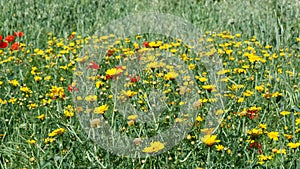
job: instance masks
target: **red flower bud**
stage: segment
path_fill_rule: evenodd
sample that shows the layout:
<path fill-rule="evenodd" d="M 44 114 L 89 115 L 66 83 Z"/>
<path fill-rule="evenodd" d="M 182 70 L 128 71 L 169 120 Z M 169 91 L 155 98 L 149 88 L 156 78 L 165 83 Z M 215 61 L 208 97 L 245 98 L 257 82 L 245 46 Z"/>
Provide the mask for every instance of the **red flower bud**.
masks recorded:
<path fill-rule="evenodd" d="M 7 48 L 8 47 L 8 43 L 6 42 L 0 42 L 0 48 Z"/>
<path fill-rule="evenodd" d="M 148 43 L 147 41 L 143 43 L 143 46 L 147 48 L 149 48 L 150 47 L 149 42 Z"/>
<path fill-rule="evenodd" d="M 14 32 L 14 36 L 19 37 L 25 36 L 24 35 L 24 33 L 20 31 L 21 32 Z"/>
<path fill-rule="evenodd" d="M 7 41 L 10 43 L 10 42 L 14 41 L 15 37 L 11 35 L 9 35 L 4 39 Z"/>
<path fill-rule="evenodd" d="M 20 48 L 20 46 L 18 42 L 16 42 L 11 45 L 11 50 L 19 50 Z"/>

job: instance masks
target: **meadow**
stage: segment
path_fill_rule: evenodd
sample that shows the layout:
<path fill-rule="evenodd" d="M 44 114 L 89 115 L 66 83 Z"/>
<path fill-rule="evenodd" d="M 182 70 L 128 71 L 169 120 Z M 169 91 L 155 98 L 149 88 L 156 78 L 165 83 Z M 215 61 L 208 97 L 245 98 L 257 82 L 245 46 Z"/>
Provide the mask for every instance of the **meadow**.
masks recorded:
<path fill-rule="evenodd" d="M 300 3 L 296 0 L 259 0 L 255 1 L 215 0 L 146 1 L 88 0 L 51 0 L 36 1 L 32 0 L 22 1 L 12 0 L 0 2 L 0 168 L 24 169 L 39 168 L 132 168 L 136 169 L 175 168 L 191 168 L 195 169 L 218 168 L 272 168 L 295 169 L 300 167 L 300 38 Z M 150 12 L 174 15 L 190 22 L 199 30 L 196 37 L 201 50 L 196 51 L 182 39 L 147 33 L 121 38 L 112 34 L 100 35 L 94 34 L 113 21 L 132 14 L 138 15 L 143 12 Z M 101 137 L 115 132 L 120 133 L 119 137 Z M 133 138 L 126 142 L 120 142 L 122 136 Z M 112 126 L 114 130 L 106 129 L 104 123 Z M 155 136 L 163 135 L 166 130 L 165 140 Z M 180 60 L 182 64 L 177 64 L 171 59 Z M 178 129 L 167 130 L 174 124 Z M 171 141 L 181 138 L 176 144 Z"/>

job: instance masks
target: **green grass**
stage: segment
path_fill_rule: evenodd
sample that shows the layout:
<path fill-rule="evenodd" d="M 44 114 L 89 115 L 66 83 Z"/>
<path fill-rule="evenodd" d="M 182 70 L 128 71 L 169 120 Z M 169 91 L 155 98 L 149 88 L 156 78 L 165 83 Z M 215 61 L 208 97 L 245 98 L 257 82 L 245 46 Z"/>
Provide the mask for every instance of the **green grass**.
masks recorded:
<path fill-rule="evenodd" d="M 299 147 L 295 149 L 290 148 L 287 144 L 299 142 L 300 88 L 299 80 L 300 76 L 300 52 L 297 40 L 300 36 L 300 3 L 295 0 L 281 0 L 237 1 L 233 0 L 205 1 L 139 1 L 133 0 L 127 1 L 69 0 L 19 1 L 0 1 L 0 33 L 3 37 L 16 31 L 23 31 L 25 36 L 17 40 L 25 44 L 24 51 L 10 52 L 5 49 L 0 54 L 0 83 L 0 100 L 6 100 L 7 104 L 0 104 L 0 168 L 187 168 L 286 168 L 293 169 L 299 167 L 300 156 Z M 215 133 L 220 142 L 211 147 L 201 143 L 201 131 L 205 122 L 196 122 L 189 133 L 192 138 L 186 138 L 167 152 L 145 158 L 136 158 L 120 157 L 104 149 L 91 139 L 87 138 L 87 134 L 79 122 L 78 114 L 67 119 L 64 112 L 69 104 L 76 108 L 72 99 L 72 93 L 66 90 L 73 80 L 73 67 L 80 65 L 76 58 L 80 57 L 80 52 L 84 43 L 79 41 L 76 47 L 69 46 L 71 41 L 76 44 L 80 37 L 70 41 L 66 40 L 74 31 L 84 39 L 90 36 L 112 21 L 131 14 L 137 14 L 143 12 L 157 12 L 170 14 L 181 17 L 195 25 L 203 35 L 204 39 L 212 38 L 214 42 L 209 42 L 215 49 L 225 51 L 217 53 L 224 63 L 223 68 L 231 71 L 225 74 L 230 79 L 226 84 L 227 103 L 225 107 L 224 119 L 220 127 Z M 138 137 L 140 132 L 148 136 L 156 134 L 166 129 L 180 116 L 178 112 L 179 106 L 171 106 L 170 112 L 165 112 L 156 131 L 157 124 L 150 123 L 145 126 L 136 121 L 134 126 L 128 126 L 126 116 L 124 120 L 120 114 L 115 114 L 111 105 L 105 114 L 110 123 L 114 123 L 116 129 L 127 136 Z M 98 92 L 100 104 L 112 105 L 113 101 L 107 97 L 114 92 L 113 83 L 99 78 L 106 83 Z M 43 99 L 52 99 L 49 95 L 52 86 L 63 87 L 66 96 L 65 100 L 57 99 L 48 104 L 42 105 Z M 120 62 L 110 58 L 108 64 L 104 61 L 99 61 L 101 69 L 96 72 L 104 76 L 106 71 L 121 63 Z M 62 55 L 58 53 L 64 48 L 54 46 L 60 41 L 54 41 L 52 46 L 48 44 L 54 37 L 63 38 L 64 46 L 78 50 Z M 253 48 L 257 55 L 265 59 L 265 63 L 258 61 L 252 64 L 243 54 L 248 51 L 248 46 Z M 210 83 L 197 80 L 197 84 L 201 91 L 200 99 L 214 98 L 214 92 L 211 93 L 200 87 Z M 52 131 L 59 128 L 64 128 L 65 132 L 61 135 L 55 136 L 56 140 L 48 145 L 44 141 Z M 200 61 L 191 60 L 185 63 L 195 64 L 196 68 L 192 71 L 195 75 L 203 77 L 202 73 L 206 71 Z M 247 112 L 252 106 L 261 107 L 258 118 L 251 119 L 242 112 Z M 267 124 L 267 129 L 262 129 L 263 133 L 257 137 L 248 132 L 262 124 Z M 136 86 L 126 88 L 135 91 L 145 88 L 147 95 L 152 85 L 143 85 L 141 80 Z M 144 36 L 140 41 L 131 36 L 131 41 L 142 45 L 143 41 L 154 41 L 158 38 L 154 36 Z M 208 114 L 208 110 L 211 103 L 206 103 L 199 110 L 198 115 L 204 117 Z M 262 144 L 262 148 L 250 148 L 249 138 Z M 20 91 L 20 86 L 28 86 L 33 92 L 27 96 Z M 268 136 L 268 132 L 279 132 L 279 137 L 277 141 L 272 141 Z M 33 49 L 39 49 L 45 53 L 47 49 L 54 49 L 49 54 L 50 60 L 45 59 L 47 54 L 39 54 Z M 268 160 L 259 160 L 258 149 L 262 149 L 262 154 L 273 158 Z M 222 38 L 218 33 L 227 34 L 223 32 L 228 30 L 235 39 Z M 175 101 L 177 105 L 180 100 L 171 92 L 168 102 Z M 241 46 L 222 47 L 222 44 L 242 42 Z M 268 99 L 263 94 L 279 92 L 283 96 L 274 96 Z M 140 74 L 142 80 L 154 80 L 145 72 Z M 162 84 L 169 83 L 173 90 L 175 83 L 157 78 Z M 15 87 L 8 82 L 15 78 L 21 85 Z M 239 89 L 235 90 L 231 88 L 233 84 L 244 85 Z M 274 149 L 286 149 L 286 154 L 277 153 Z M 215 145 L 222 145 L 226 148 L 217 152 Z M 235 73 L 235 68 L 244 69 L 245 73 Z M 27 108 L 32 103 L 37 103 L 38 107 L 31 109 Z M 60 67 L 72 62 L 76 63 L 65 69 Z M 259 91 L 255 87 L 264 84 L 264 91 Z M 14 105 L 8 101 L 13 97 L 18 98 Z M 123 45 L 132 48 L 133 44 L 122 41 Z M 247 90 L 254 92 L 250 97 L 244 95 Z M 35 117 L 45 113 L 45 119 L 41 120 Z M 34 76 L 41 76 L 42 80 L 38 82 L 34 80 Z M 176 54 L 180 55 L 184 47 L 180 46 Z M 16 58 L 12 61 L 2 62 L 12 56 Z M 138 102 L 141 92 L 132 100 Z M 32 73 L 32 67 L 37 67 L 37 74 Z M 29 144 L 27 140 L 36 140 L 36 144 Z M 268 59 L 273 54 L 277 54 L 278 58 Z M 286 111 L 291 113 L 285 116 L 279 113 Z M 237 99 L 243 97 L 245 101 L 238 103 Z M 231 49 L 234 51 L 231 55 L 225 52 Z M 48 81 L 43 79 L 48 75 L 52 78 Z M 170 121 L 165 122 L 167 115 L 171 116 Z M 294 137 L 289 139 L 283 134 L 288 134 Z M 161 91 L 169 88 L 161 85 Z M 271 44 L 270 50 L 264 47 Z M 165 43 L 171 43 L 169 38 Z M 241 33 L 241 37 L 234 36 Z M 254 42 L 247 45 L 247 41 Z M 113 57 L 121 53 L 116 52 Z M 249 64 L 249 68 L 242 67 Z M 259 165 L 258 161 L 265 161 Z"/>

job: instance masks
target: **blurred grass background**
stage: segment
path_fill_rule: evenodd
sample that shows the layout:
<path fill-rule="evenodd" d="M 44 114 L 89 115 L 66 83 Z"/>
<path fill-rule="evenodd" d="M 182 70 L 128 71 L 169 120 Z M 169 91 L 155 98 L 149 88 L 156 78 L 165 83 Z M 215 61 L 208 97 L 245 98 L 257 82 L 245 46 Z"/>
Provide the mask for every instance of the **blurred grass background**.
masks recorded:
<path fill-rule="evenodd" d="M 173 0 L 167 1 L 160 1 L 156 0 L 150 1 L 144 1 L 130 0 L 125 2 L 117 0 L 53 0 L 43 0 L 39 1 L 35 0 L 22 1 L 16 0 L 1 1 L 0 4 L 2 6 L 0 16 L 0 30 L 1 34 L 12 33 L 12 31 L 20 30 L 24 31 L 28 41 L 34 41 L 40 46 L 46 38 L 48 32 L 53 32 L 58 36 L 66 36 L 75 31 L 82 35 L 91 35 L 100 28 L 113 20 L 129 14 L 143 12 L 159 12 L 171 14 L 182 17 L 196 25 L 201 31 L 222 31 L 226 30 L 243 33 L 244 35 L 255 36 L 262 41 L 278 47 L 282 45 L 289 44 L 292 38 L 299 36 L 300 18 L 299 14 L 300 2 L 296 0 L 261 0 L 253 1 L 247 0 L 243 1 L 229 0 L 201 0 L 195 1 L 183 0 L 177 1 Z"/>

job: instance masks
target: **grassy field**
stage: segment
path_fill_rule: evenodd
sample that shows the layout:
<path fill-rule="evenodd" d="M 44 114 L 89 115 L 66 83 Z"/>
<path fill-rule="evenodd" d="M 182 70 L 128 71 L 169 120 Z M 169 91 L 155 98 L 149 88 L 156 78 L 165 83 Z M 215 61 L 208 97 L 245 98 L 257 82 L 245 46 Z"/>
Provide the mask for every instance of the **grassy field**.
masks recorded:
<path fill-rule="evenodd" d="M 66 0 L 22 1 L 0 1 L 0 137 L 0 168 L 20 169 L 25 168 L 130 168 L 139 169 L 172 168 L 278 168 L 295 169 L 300 167 L 300 67 L 300 3 L 296 0 L 276 0 L 238 1 L 232 0 L 182 1 L 141 1 L 131 0 L 126 2 L 113 0 Z M 186 44 L 180 39 L 165 37 L 161 35 L 147 34 L 136 35 L 123 39 L 110 35 L 92 36 L 98 31 L 115 20 L 133 14 L 137 15 L 143 12 L 152 12 L 168 14 L 183 18 L 193 24 L 199 31 L 200 37 L 195 37 L 201 45 L 202 51 L 193 51 L 193 47 Z M 93 136 L 88 131 L 103 131 L 97 127 L 105 121 L 123 136 L 134 138 L 132 149 L 139 149 L 144 156 L 137 158 L 129 158 L 126 143 L 116 151 L 124 156 L 117 155 L 113 142 L 119 138 L 112 139 Z M 179 133 L 183 138 L 178 144 L 171 146 L 163 139 L 156 138 L 151 142 L 143 142 L 146 138 L 161 134 L 173 125 L 192 125 L 187 133 Z M 158 93 L 152 93 L 153 89 L 164 95 L 163 100 L 158 101 L 158 107 L 166 106 L 163 112 L 152 119 L 147 119 L 153 108 L 149 103 L 157 102 Z M 81 52 L 92 42 L 96 42 L 97 47 L 106 52 L 99 58 L 88 52 Z M 214 133 L 212 126 L 208 127 L 212 114 L 221 125 Z M 184 65 L 179 66 L 168 62 L 172 57 L 183 61 Z M 130 102 L 136 109 L 146 115 L 137 114 L 125 105 Z M 217 63 L 212 61 L 217 58 L 223 62 L 217 71 L 213 68 Z M 87 88 L 86 84 L 93 84 L 93 93 Z M 217 106 L 221 98 L 225 104 L 221 108 Z M 190 96 L 197 96 L 197 100 L 189 100 Z M 190 72 L 194 78 L 187 76 L 185 72 Z M 141 70 L 129 70 L 140 66 Z M 169 137 L 178 134 L 175 130 Z M 180 112 L 186 107 L 190 111 Z M 106 143 L 103 147 L 99 142 Z"/>

